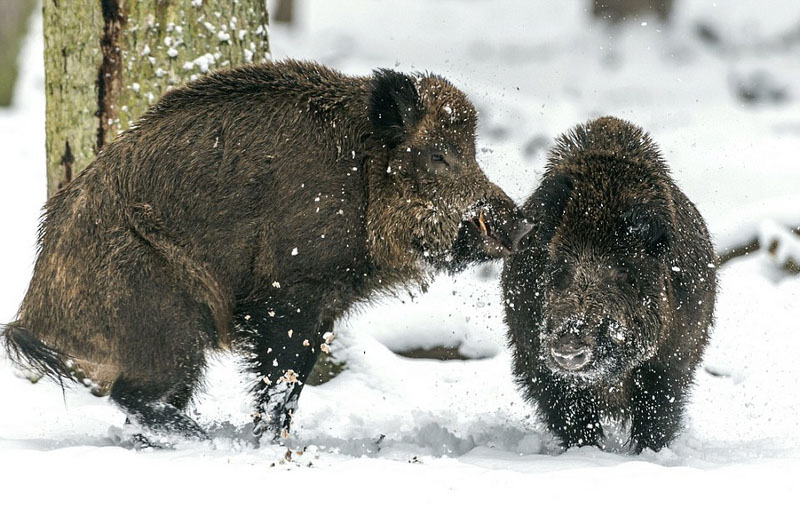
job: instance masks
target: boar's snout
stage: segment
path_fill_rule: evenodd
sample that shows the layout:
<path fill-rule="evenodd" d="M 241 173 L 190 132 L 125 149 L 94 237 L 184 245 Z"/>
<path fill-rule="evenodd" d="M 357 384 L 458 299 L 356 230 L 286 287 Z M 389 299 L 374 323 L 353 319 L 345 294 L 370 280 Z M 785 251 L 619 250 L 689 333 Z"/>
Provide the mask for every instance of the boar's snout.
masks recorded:
<path fill-rule="evenodd" d="M 462 215 L 458 233 L 450 251 L 446 268 L 454 272 L 462 270 L 470 264 L 501 258 L 519 249 L 532 227 L 509 197 L 497 188 L 497 193 L 481 198 Z"/>
<path fill-rule="evenodd" d="M 592 350 L 590 345 L 580 336 L 573 332 L 567 332 L 556 338 L 551 347 L 550 352 L 554 362 L 562 369 L 570 371 L 577 371 L 587 366 L 592 360 Z"/>
<path fill-rule="evenodd" d="M 523 250 L 532 246 L 533 236 L 531 235 L 533 231 L 533 224 L 527 219 L 524 218 L 518 222 L 517 226 L 511 237 L 512 243 L 512 252 Z"/>
<path fill-rule="evenodd" d="M 533 227 L 508 197 L 503 196 L 483 203 L 474 208 L 470 222 L 475 229 L 482 235 L 486 249 L 487 255 L 495 257 L 502 257 L 523 248 Z"/>

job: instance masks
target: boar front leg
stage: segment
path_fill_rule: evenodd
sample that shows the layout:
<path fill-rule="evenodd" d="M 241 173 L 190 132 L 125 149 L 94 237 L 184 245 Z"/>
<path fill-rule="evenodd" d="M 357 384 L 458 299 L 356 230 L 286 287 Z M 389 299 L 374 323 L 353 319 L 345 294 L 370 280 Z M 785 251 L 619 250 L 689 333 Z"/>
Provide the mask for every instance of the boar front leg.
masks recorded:
<path fill-rule="evenodd" d="M 280 311 L 266 305 L 242 306 L 237 314 L 237 326 L 240 335 L 244 337 L 244 347 L 247 352 L 249 369 L 256 378 L 251 388 L 255 401 L 254 426 L 253 432 L 257 437 L 265 434 L 273 440 L 279 440 L 287 437 L 297 402 L 307 379 L 311 372 L 324 342 L 323 335 L 332 327 L 332 321 L 322 320 L 316 310 L 309 307 L 287 307 Z"/>
<path fill-rule="evenodd" d="M 545 377 L 543 389 L 539 396 L 539 408 L 547 423 L 549 430 L 560 440 L 563 447 L 600 446 L 604 436 L 599 420 L 600 415 L 596 400 L 589 390 L 575 387 L 566 382 L 555 379 Z"/>
<path fill-rule="evenodd" d="M 650 363 L 640 368 L 634 373 L 634 388 L 632 396 L 632 414 L 631 437 L 636 453 L 648 448 L 657 451 L 666 446 L 679 432 L 687 392 L 690 382 L 691 375 L 687 376 L 685 370 L 671 370 L 667 367 Z"/>

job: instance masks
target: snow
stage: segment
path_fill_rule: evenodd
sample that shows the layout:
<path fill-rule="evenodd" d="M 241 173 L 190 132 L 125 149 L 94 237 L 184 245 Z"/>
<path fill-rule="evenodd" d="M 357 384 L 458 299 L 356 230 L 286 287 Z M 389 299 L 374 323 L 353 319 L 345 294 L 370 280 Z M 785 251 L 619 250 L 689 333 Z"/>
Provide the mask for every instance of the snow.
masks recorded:
<path fill-rule="evenodd" d="M 216 57 L 209 53 L 200 56 L 193 60 L 185 62 L 182 69 L 188 70 L 192 70 L 196 65 L 202 73 L 207 73 L 210 65 L 216 61 Z"/>
<path fill-rule="evenodd" d="M 797 242 L 786 229 L 800 226 L 800 173 L 796 155 L 800 134 L 800 72 L 797 47 L 765 53 L 760 47 L 797 27 L 800 5 L 790 0 L 730 2 L 677 1 L 676 25 L 666 29 L 650 19 L 615 32 L 589 21 L 585 1 L 496 3 L 455 0 L 366 3 L 307 0 L 299 4 L 298 27 L 270 27 L 272 55 L 319 60 L 350 73 L 367 73 L 378 66 L 440 73 L 468 92 L 480 111 L 479 158 L 489 177 L 522 201 L 536 186 L 550 139 L 577 123 L 599 114 L 616 114 L 643 125 L 660 145 L 677 181 L 705 216 L 720 251 L 756 238 L 779 241 L 775 254 L 765 250 L 722 266 L 714 332 L 687 411 L 686 430 L 669 449 L 635 456 L 589 447 L 562 452 L 513 386 L 495 263 L 436 280 L 426 295 L 387 297 L 355 311 L 337 328 L 330 349 L 348 368 L 328 384 L 304 389 L 288 448 L 270 445 L 255 448 L 245 428 L 252 412 L 245 391 L 248 381 L 228 356 L 213 356 L 205 387 L 191 413 L 215 435 L 210 443 L 186 442 L 166 451 L 134 451 L 119 446 L 124 416 L 105 399 L 45 382 L 31 384 L 0 358 L 0 508 L 29 503 L 77 508 L 98 500 L 124 509 L 154 502 L 233 506 L 307 504 L 369 506 L 480 506 L 639 507 L 784 505 L 800 496 L 796 481 L 800 468 L 800 347 L 797 342 L 800 279 L 780 269 L 787 259 L 799 260 Z M 0 212 L 0 321 L 13 318 L 31 275 L 39 210 L 45 199 L 42 46 L 39 19 L 23 55 L 23 70 L 14 107 L 0 110 L 1 189 Z M 788 92 L 784 102 L 744 103 L 731 83 L 760 71 Z M 401 358 L 392 352 L 443 345 L 453 347 L 472 361 L 442 361 Z M 723 37 L 721 47 L 705 46 L 694 33 L 697 21 L 712 25 Z"/>

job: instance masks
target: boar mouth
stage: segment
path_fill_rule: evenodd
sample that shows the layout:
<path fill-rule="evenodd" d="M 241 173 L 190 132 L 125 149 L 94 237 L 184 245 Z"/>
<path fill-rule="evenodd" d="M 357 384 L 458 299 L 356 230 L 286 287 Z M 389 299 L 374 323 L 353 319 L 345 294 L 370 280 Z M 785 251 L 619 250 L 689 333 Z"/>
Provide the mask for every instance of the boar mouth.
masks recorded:
<path fill-rule="evenodd" d="M 480 232 L 488 248 L 493 252 L 500 256 L 506 256 L 512 252 L 513 247 L 504 241 L 492 226 L 491 217 L 482 208 L 478 214 L 466 222 L 469 226 Z"/>
<path fill-rule="evenodd" d="M 531 225 L 513 208 L 504 208 L 503 204 L 498 205 L 479 203 L 469 208 L 461 216 L 457 232 L 449 250 L 448 257 L 443 265 L 448 270 L 454 272 L 462 270 L 470 264 L 502 258 L 519 249 L 521 245 L 521 241 L 531 230 Z"/>

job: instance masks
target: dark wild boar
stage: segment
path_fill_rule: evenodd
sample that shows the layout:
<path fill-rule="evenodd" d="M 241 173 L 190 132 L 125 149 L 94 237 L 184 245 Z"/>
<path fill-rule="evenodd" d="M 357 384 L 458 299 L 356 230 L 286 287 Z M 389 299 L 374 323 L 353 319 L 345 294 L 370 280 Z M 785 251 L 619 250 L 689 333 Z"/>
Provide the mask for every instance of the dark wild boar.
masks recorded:
<path fill-rule="evenodd" d="M 579 126 L 557 140 L 539 187 L 523 206 L 524 213 L 536 221 L 525 250 L 509 256 L 502 278 L 516 381 L 529 401 L 536 403 L 549 428 L 565 446 L 604 445 L 600 418 L 623 419 L 630 425 L 630 447 L 638 452 L 647 447 L 658 451 L 677 435 L 695 371 L 708 340 L 716 294 L 715 256 L 706 226 L 698 211 L 671 179 L 666 164 L 650 137 L 637 126 L 607 116 Z"/>
<path fill-rule="evenodd" d="M 380 70 L 369 77 L 350 77 L 313 63 L 288 61 L 221 71 L 166 94 L 136 125 L 103 150 L 82 174 L 48 201 L 39 237 L 40 252 L 30 286 L 15 321 L 3 331 L 9 353 L 18 363 L 55 378 L 84 381 L 119 405 L 132 420 L 151 430 L 205 438 L 204 430 L 184 413 L 203 372 L 206 350 L 231 347 L 242 352 L 254 376 L 255 432 L 276 435 L 288 430 L 297 399 L 334 322 L 346 310 L 380 292 L 422 285 L 435 270 L 459 270 L 469 263 L 503 256 L 529 229 L 511 200 L 487 179 L 475 159 L 476 113 L 465 95 L 441 77 Z"/>

